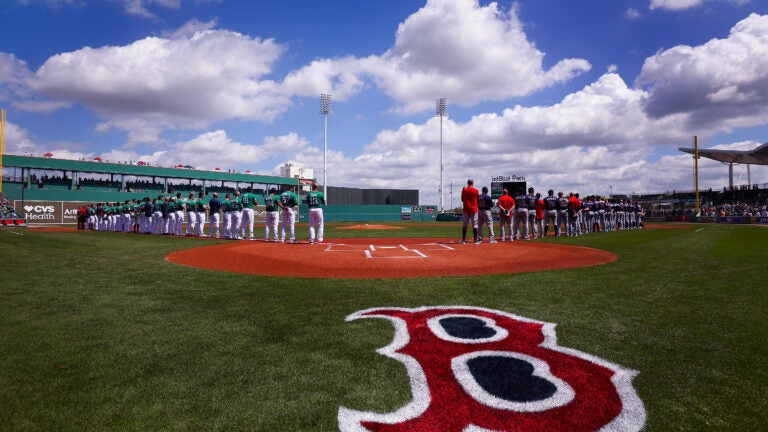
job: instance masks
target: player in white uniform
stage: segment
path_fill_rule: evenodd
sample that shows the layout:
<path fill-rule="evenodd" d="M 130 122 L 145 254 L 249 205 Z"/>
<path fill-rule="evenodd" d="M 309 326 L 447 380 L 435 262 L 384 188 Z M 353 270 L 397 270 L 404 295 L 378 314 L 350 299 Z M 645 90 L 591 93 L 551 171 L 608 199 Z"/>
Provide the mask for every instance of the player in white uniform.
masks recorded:
<path fill-rule="evenodd" d="M 322 205 L 325 205 L 325 198 L 323 192 L 318 192 L 318 186 L 316 183 L 312 185 L 312 191 L 307 195 L 306 200 L 309 210 L 309 243 L 314 244 L 316 238 L 318 243 L 322 243 L 324 240 L 324 222 Z"/>
<path fill-rule="evenodd" d="M 280 198 L 277 194 L 277 189 L 273 187 L 269 190 L 269 194 L 265 198 L 265 235 L 264 240 L 269 242 L 270 234 L 270 230 L 272 231 L 273 241 L 278 242 L 278 232 L 279 210 L 280 210 L 279 203 Z"/>

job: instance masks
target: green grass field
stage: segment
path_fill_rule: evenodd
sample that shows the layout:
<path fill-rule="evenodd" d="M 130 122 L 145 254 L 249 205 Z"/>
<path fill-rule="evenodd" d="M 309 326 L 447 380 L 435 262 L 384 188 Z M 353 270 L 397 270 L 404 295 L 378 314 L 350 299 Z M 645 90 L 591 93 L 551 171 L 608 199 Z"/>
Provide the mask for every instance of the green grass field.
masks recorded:
<path fill-rule="evenodd" d="M 264 277 L 191 269 L 166 262 L 163 257 L 171 251 L 212 243 L 197 239 L 86 232 L 45 232 L 6 228 L 0 230 L 0 431 L 194 430 L 199 431 L 336 431 L 339 406 L 378 412 L 392 412 L 410 401 L 410 385 L 402 364 L 374 352 L 392 341 L 393 326 L 385 320 L 344 321 L 347 315 L 366 308 L 392 306 L 468 305 L 494 309 L 557 324 L 558 345 L 574 348 L 640 372 L 633 384 L 646 408 L 648 431 L 766 431 L 768 418 L 768 228 L 746 226 L 692 225 L 677 229 L 647 229 L 547 240 L 608 250 L 621 256 L 615 263 L 587 268 L 499 276 L 377 280 L 316 280 Z M 457 224 L 405 225 L 398 231 L 344 231 L 335 223 L 326 228 L 326 238 L 357 236 L 449 237 L 461 234 Z"/>

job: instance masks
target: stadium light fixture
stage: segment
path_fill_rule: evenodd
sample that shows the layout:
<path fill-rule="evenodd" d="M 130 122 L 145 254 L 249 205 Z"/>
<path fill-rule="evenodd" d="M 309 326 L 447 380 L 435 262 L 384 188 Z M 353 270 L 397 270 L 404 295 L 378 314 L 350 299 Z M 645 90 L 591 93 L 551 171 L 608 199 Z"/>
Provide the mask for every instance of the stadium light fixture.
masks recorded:
<path fill-rule="evenodd" d="M 440 118 L 440 172 L 439 195 L 439 208 L 440 212 L 444 212 L 443 195 L 443 180 L 444 170 L 443 147 L 443 117 L 447 115 L 446 113 L 447 103 L 446 98 L 442 97 L 436 100 L 436 116 Z"/>
<path fill-rule="evenodd" d="M 324 142 L 323 165 L 323 193 L 326 203 L 328 202 L 327 187 L 327 116 L 332 113 L 332 95 L 323 93 L 321 96 L 321 101 L 320 112 L 324 117 Z"/>

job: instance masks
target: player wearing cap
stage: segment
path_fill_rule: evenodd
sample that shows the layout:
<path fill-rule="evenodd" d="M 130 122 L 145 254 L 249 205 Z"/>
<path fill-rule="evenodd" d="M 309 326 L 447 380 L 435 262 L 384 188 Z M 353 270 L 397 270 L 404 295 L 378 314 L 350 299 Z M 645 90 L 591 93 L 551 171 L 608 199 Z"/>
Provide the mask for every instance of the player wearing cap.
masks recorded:
<path fill-rule="evenodd" d="M 543 199 L 545 208 L 544 230 L 542 236 L 545 237 L 547 236 L 547 232 L 550 224 L 552 224 L 554 228 L 556 237 L 559 233 L 559 229 L 557 225 L 557 199 L 554 195 L 554 190 L 548 190 L 548 196 Z"/>
<path fill-rule="evenodd" d="M 208 208 L 210 217 L 209 228 L 209 233 L 210 237 L 215 238 L 220 238 L 221 235 L 220 230 L 220 211 L 222 207 L 222 203 L 218 198 L 218 193 L 214 191 L 213 196 L 208 203 Z"/>
<path fill-rule="evenodd" d="M 232 239 L 242 239 L 241 234 L 241 227 L 242 205 L 240 198 L 240 192 L 236 190 L 235 196 L 231 198 L 230 203 L 231 224 L 231 228 L 230 235 Z"/>
<path fill-rule="evenodd" d="M 198 195 L 198 199 L 195 201 L 197 217 L 195 228 L 196 235 L 200 237 L 207 237 L 204 231 L 204 227 L 206 219 L 206 204 L 204 200 L 204 193 L 200 192 Z"/>
<path fill-rule="evenodd" d="M 473 240 L 476 244 L 479 243 L 478 238 L 478 205 L 479 191 L 473 186 L 474 182 L 473 179 L 468 179 L 466 187 L 462 188 L 461 196 L 461 200 L 463 204 L 462 225 L 462 243 L 466 243 L 466 237 L 469 224 L 471 223 L 473 231 Z"/>
<path fill-rule="evenodd" d="M 195 235 L 195 227 L 197 219 L 195 195 L 192 191 L 189 195 L 189 198 L 186 202 L 187 225 L 186 232 L 187 236 Z"/>
<path fill-rule="evenodd" d="M 309 210 L 309 243 L 314 244 L 316 238 L 318 243 L 322 243 L 324 238 L 324 222 L 322 205 L 325 205 L 325 198 L 323 192 L 318 192 L 318 186 L 315 182 L 312 186 L 312 190 L 307 195 L 306 200 Z"/>
<path fill-rule="evenodd" d="M 179 236 L 183 236 L 184 212 L 186 204 L 186 198 L 185 200 L 180 192 L 176 194 L 175 207 L 175 215 L 176 217 L 174 229 L 174 235 Z"/>
<path fill-rule="evenodd" d="M 252 193 L 252 189 L 249 187 L 241 197 L 242 208 L 242 224 L 243 238 L 247 238 L 249 240 L 254 240 L 254 208 L 257 204 L 256 195 Z"/>
<path fill-rule="evenodd" d="M 483 236 L 483 226 L 487 224 L 489 231 L 489 243 L 496 243 L 493 222 L 492 207 L 493 209 L 493 200 L 488 193 L 488 187 L 482 187 L 482 192 L 478 199 L 478 242 L 482 242 Z"/>
<path fill-rule="evenodd" d="M 539 238 L 543 237 L 544 233 L 545 206 L 544 202 L 541 197 L 541 193 L 535 193 L 536 200 L 535 221 L 535 229 L 532 238 Z"/>
<path fill-rule="evenodd" d="M 504 242 L 508 232 L 510 242 L 513 241 L 512 222 L 513 214 L 515 207 L 515 201 L 509 194 L 508 189 L 503 189 L 502 196 L 498 199 L 497 206 L 499 207 L 500 233 L 501 234 L 500 241 Z"/>
<path fill-rule="evenodd" d="M 561 191 L 558 192 L 557 203 L 556 236 L 568 235 L 568 211 L 569 203 L 568 198 L 564 197 L 564 193 Z"/>
<path fill-rule="evenodd" d="M 528 221 L 530 238 L 536 238 L 537 234 L 541 236 L 541 231 L 538 227 L 536 220 L 536 208 L 539 203 L 540 195 L 536 195 L 533 187 L 530 187 L 526 196 L 526 205 L 528 209 Z"/>
<path fill-rule="evenodd" d="M 231 213 L 231 206 L 230 199 L 231 201 L 231 196 L 228 192 L 225 196 L 225 198 L 222 202 L 222 237 L 227 239 L 231 239 L 231 220 L 232 222 Z"/>
<path fill-rule="evenodd" d="M 280 208 L 278 204 L 281 198 L 277 194 L 277 189 L 273 187 L 269 190 L 269 194 L 265 196 L 265 233 L 264 240 L 265 242 L 269 241 L 270 235 L 270 230 L 272 233 L 273 241 L 278 242 L 278 228 L 279 212 Z"/>
<path fill-rule="evenodd" d="M 295 208 L 298 203 L 298 198 L 296 194 L 289 189 L 281 194 L 279 204 L 281 211 L 282 220 L 281 231 L 281 242 L 286 242 L 286 230 L 288 230 L 290 235 L 289 239 L 290 243 L 295 243 Z"/>
<path fill-rule="evenodd" d="M 518 240 L 523 239 L 527 240 L 529 235 L 528 218 L 527 196 L 523 189 L 514 199 L 516 205 L 514 215 L 514 239 Z M 520 227 L 522 224 L 522 233 Z M 533 188 L 529 189 L 533 191 Z"/>

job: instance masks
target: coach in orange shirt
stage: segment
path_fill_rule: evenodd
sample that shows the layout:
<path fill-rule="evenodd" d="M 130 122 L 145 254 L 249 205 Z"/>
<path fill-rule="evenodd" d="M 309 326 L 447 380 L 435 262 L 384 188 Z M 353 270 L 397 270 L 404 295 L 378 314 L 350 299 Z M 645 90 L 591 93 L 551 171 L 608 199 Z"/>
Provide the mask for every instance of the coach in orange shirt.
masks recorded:
<path fill-rule="evenodd" d="M 479 191 L 473 186 L 474 182 L 473 179 L 468 179 L 467 186 L 462 189 L 461 200 L 463 204 L 462 227 L 462 244 L 466 243 L 466 236 L 469 223 L 471 220 L 474 237 L 474 242 L 478 244 L 478 203 Z"/>
<path fill-rule="evenodd" d="M 513 212 L 515 208 L 515 201 L 509 194 L 508 189 L 503 189 L 502 196 L 498 199 L 497 205 L 499 208 L 499 213 L 501 236 L 501 241 L 504 242 L 507 232 L 509 236 L 509 241 L 513 241 L 512 220 Z"/>

